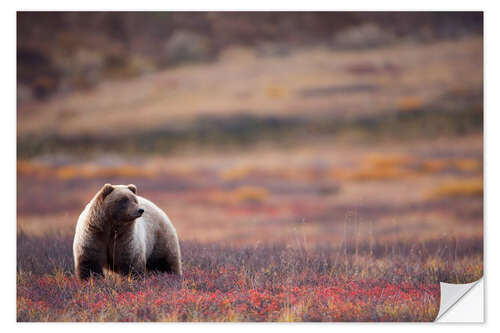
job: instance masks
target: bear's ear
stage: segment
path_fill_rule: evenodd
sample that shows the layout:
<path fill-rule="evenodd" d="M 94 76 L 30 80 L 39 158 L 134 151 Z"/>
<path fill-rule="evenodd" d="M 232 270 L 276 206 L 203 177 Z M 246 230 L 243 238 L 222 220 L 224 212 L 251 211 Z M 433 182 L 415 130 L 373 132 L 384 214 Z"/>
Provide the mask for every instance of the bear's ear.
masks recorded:
<path fill-rule="evenodd" d="M 126 186 L 129 188 L 127 189 L 129 189 L 135 194 L 137 194 L 137 189 L 135 185 L 134 184 L 130 184 Z"/>
<path fill-rule="evenodd" d="M 111 184 L 105 184 L 102 188 L 101 190 L 101 194 L 103 198 L 104 198 L 112 192 L 114 188 Z"/>

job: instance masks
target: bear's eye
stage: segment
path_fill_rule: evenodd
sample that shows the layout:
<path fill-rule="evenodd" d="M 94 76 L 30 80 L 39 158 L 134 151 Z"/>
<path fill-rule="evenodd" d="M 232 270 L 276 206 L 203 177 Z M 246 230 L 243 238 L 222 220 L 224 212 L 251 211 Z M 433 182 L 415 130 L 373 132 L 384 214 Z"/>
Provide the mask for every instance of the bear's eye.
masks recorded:
<path fill-rule="evenodd" d="M 119 202 L 120 205 L 124 205 L 127 204 L 128 200 L 129 199 L 125 197 L 125 198 L 120 199 Z"/>

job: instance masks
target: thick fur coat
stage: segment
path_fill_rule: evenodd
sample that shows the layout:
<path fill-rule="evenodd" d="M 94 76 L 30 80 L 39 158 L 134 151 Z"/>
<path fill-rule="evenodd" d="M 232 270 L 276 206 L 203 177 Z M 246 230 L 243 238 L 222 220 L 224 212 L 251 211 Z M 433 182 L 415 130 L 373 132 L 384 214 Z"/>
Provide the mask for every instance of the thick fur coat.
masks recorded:
<path fill-rule="evenodd" d="M 167 272 L 182 276 L 181 257 L 179 243 L 176 231 L 166 214 L 152 202 L 137 195 L 137 188 L 133 185 L 114 185 L 106 184 L 87 205 L 78 220 L 75 233 L 73 248 L 76 275 L 81 279 L 86 279 L 93 275 L 103 275 L 103 269 L 107 269 L 123 275 L 142 275 L 148 270 Z"/>

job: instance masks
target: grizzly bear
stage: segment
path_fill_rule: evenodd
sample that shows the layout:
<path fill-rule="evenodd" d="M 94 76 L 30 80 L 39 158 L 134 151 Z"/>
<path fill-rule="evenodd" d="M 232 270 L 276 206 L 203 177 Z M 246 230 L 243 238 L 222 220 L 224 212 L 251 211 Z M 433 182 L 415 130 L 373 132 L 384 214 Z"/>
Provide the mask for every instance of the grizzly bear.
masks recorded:
<path fill-rule="evenodd" d="M 75 264 L 75 272 L 78 278 L 82 280 L 88 279 L 92 275 L 103 276 L 103 268 L 124 275 L 142 276 L 147 270 L 165 272 L 182 275 L 180 247 L 176 231 L 166 214 L 152 202 L 138 195 L 135 185 L 117 185 L 105 184 L 102 188 L 87 205 L 79 217 L 76 228 L 73 246 L 73 252 Z"/>

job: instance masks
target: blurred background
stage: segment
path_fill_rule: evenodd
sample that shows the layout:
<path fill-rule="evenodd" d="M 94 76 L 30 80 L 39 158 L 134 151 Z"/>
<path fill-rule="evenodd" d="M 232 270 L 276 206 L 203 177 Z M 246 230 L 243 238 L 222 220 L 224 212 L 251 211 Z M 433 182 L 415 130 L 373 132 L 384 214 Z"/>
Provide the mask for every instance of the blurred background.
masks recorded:
<path fill-rule="evenodd" d="M 439 12 L 172 12 L 18 12 L 17 17 L 17 197 L 18 229 L 35 235 L 55 231 L 72 235 L 79 212 L 104 183 L 137 185 L 139 194 L 151 199 L 167 212 L 177 229 L 181 239 L 238 246 L 243 244 L 280 243 L 305 247 L 321 245 L 430 242 L 452 241 L 482 254 L 483 187 L 483 13 Z"/>

